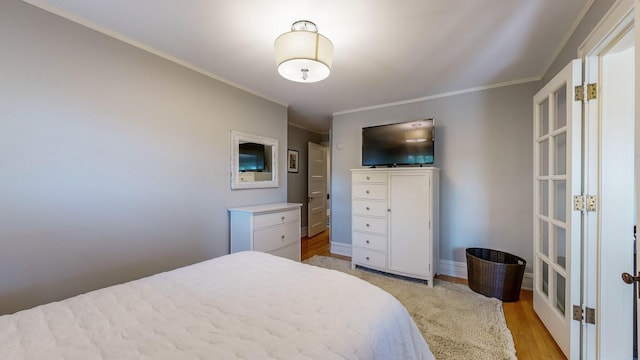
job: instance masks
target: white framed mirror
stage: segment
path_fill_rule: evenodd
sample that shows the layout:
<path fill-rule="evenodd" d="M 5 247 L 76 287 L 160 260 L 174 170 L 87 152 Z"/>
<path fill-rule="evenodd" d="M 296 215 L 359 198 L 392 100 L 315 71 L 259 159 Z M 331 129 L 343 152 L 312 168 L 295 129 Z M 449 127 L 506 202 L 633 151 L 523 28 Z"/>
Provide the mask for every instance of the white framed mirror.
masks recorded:
<path fill-rule="evenodd" d="M 271 138 L 235 131 L 231 131 L 231 189 L 265 188 L 279 187 L 278 174 L 278 140 Z"/>

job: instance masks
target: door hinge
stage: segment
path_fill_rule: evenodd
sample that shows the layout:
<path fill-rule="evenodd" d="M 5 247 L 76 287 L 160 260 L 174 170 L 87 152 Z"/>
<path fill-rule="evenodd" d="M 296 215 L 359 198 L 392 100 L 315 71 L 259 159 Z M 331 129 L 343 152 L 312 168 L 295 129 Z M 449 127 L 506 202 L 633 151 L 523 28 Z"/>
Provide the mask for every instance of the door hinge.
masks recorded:
<path fill-rule="evenodd" d="M 573 305 L 573 320 L 580 321 L 582 321 L 583 317 L 583 311 L 582 306 L 578 305 Z"/>
<path fill-rule="evenodd" d="M 573 305 L 573 320 L 580 321 L 582 322 L 583 320 L 588 324 L 595 324 L 595 309 L 587 307 L 585 308 L 586 312 L 581 305 Z M 586 317 L 583 317 L 583 313 L 585 313 Z"/>
<path fill-rule="evenodd" d="M 586 308 L 586 317 L 585 322 L 588 324 L 595 324 L 595 309 L 587 307 Z"/>
<path fill-rule="evenodd" d="M 590 83 L 592 84 L 587 84 L 587 100 L 590 100 L 597 99 L 597 83 Z"/>
<path fill-rule="evenodd" d="M 597 203 L 597 197 L 594 195 L 588 195 L 586 198 L 586 211 L 590 212 L 594 212 L 596 211 Z"/>
<path fill-rule="evenodd" d="M 574 195 L 574 203 L 573 205 L 574 211 L 589 212 L 595 212 L 597 208 L 597 196 L 593 195 L 588 195 L 583 194 L 579 195 Z"/>
<path fill-rule="evenodd" d="M 575 94 L 574 98 L 576 102 L 577 101 L 585 101 L 585 89 L 586 91 L 586 100 L 590 100 L 597 99 L 597 83 L 590 83 L 592 84 L 581 85 L 575 86 L 574 90 Z"/>
<path fill-rule="evenodd" d="M 575 195 L 574 198 L 574 211 L 585 211 L 585 201 L 586 203 L 585 195 L 581 195 L 583 194 L 579 195 Z"/>
<path fill-rule="evenodd" d="M 579 86 L 575 86 L 574 90 L 575 94 L 574 99 L 576 101 L 583 101 L 584 99 L 584 87 L 581 85 L 577 85 Z"/>

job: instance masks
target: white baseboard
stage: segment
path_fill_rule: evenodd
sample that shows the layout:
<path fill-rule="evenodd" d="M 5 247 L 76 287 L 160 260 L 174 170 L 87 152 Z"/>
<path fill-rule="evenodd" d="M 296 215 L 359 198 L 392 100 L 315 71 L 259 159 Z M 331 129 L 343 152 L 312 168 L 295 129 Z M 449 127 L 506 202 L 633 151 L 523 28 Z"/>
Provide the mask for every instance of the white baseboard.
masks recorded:
<path fill-rule="evenodd" d="M 450 276 L 458 278 L 467 279 L 467 264 L 462 262 L 455 262 L 453 261 L 440 259 L 438 266 L 438 274 Z"/>
<path fill-rule="evenodd" d="M 439 274 L 458 278 L 467 279 L 467 262 L 458 262 L 440 259 L 437 273 Z M 336 242 L 331 242 L 330 252 L 334 254 L 351 257 L 352 253 L 351 244 L 348 244 Z M 533 290 L 533 274 L 525 272 L 524 274 L 521 288 L 527 290 Z"/>
<path fill-rule="evenodd" d="M 531 273 L 527 273 L 525 272 L 523 276 L 523 279 L 521 288 L 524 289 L 529 290 L 533 290 L 533 274 Z"/>
<path fill-rule="evenodd" d="M 330 253 L 334 254 L 351 257 L 352 253 L 352 251 L 351 244 L 348 244 L 336 242 L 331 242 Z"/>
<path fill-rule="evenodd" d="M 440 259 L 438 266 L 438 274 L 454 277 L 458 278 L 467 279 L 467 266 L 466 262 L 455 262 L 453 261 Z M 533 273 L 524 273 L 522 284 L 521 288 L 527 290 L 533 290 Z"/>
<path fill-rule="evenodd" d="M 301 228 L 301 237 L 306 237 L 308 233 L 308 227 L 306 226 L 302 227 Z"/>

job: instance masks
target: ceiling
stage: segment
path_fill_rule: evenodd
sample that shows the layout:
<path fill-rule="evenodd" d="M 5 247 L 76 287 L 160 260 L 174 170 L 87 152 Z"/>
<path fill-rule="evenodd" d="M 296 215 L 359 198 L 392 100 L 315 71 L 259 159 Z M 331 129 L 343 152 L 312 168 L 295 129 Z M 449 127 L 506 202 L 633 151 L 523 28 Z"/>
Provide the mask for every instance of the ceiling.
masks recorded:
<path fill-rule="evenodd" d="M 224 81 L 287 106 L 290 123 L 317 132 L 329 131 L 331 114 L 496 84 L 539 79 L 548 68 L 593 0 L 397 0 L 241 0 L 23 0 L 116 37 L 189 65 Z M 335 46 L 332 72 L 328 79 L 311 85 L 287 81 L 278 75 L 273 50 L 274 38 L 290 29 L 292 22 L 303 19 L 315 22 L 320 33 L 328 37 Z"/>

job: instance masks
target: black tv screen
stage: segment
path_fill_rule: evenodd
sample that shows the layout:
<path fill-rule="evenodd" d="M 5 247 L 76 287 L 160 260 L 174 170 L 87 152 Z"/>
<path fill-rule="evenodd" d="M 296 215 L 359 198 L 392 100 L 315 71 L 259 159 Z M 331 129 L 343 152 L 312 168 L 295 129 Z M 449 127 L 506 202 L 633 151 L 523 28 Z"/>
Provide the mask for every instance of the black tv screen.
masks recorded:
<path fill-rule="evenodd" d="M 433 119 L 427 119 L 415 121 L 362 128 L 362 166 L 377 166 L 422 165 L 434 163 L 434 123 Z"/>
<path fill-rule="evenodd" d="M 265 171 L 265 146 L 262 144 L 252 143 L 248 143 L 243 143 L 239 144 L 239 169 L 241 172 L 246 171 Z"/>

